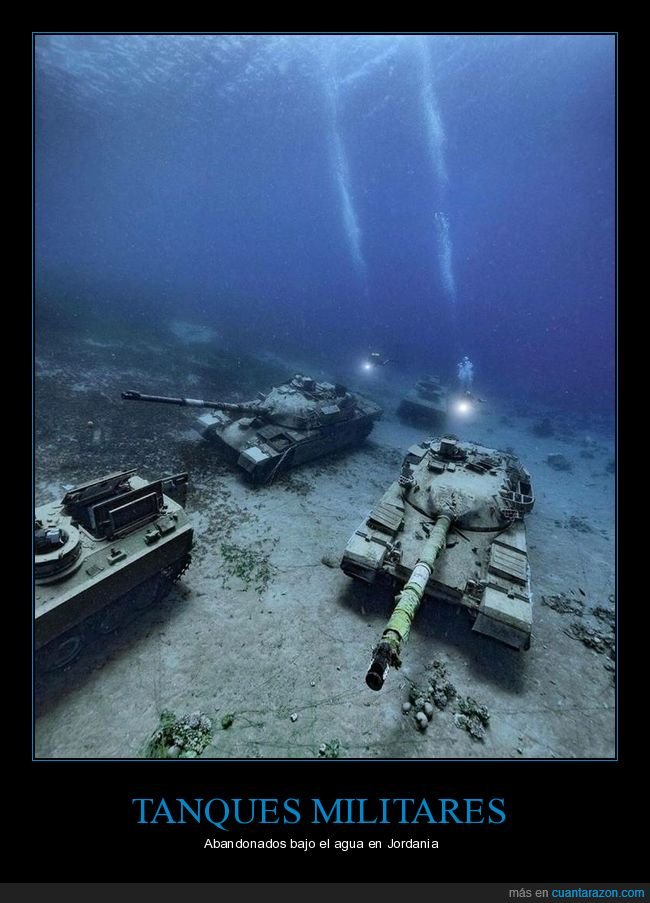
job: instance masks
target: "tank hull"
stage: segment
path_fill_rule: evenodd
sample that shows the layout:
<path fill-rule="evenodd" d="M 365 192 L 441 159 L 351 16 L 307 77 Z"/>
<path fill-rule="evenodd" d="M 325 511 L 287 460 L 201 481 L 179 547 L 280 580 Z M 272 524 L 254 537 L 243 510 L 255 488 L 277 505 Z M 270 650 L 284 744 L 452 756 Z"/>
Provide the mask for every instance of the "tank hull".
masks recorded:
<path fill-rule="evenodd" d="M 424 400 L 415 396 L 415 393 L 412 398 L 408 396 L 401 401 L 397 411 L 398 415 L 404 422 L 415 425 L 437 429 L 444 429 L 447 419 L 447 405 L 439 405 Z"/>
<path fill-rule="evenodd" d="M 46 505 L 36 509 L 36 520 L 53 530 L 62 530 L 71 542 L 76 543 L 76 560 L 60 574 L 43 575 L 43 557 L 36 556 L 34 639 L 37 667 L 44 672 L 62 666 L 73 660 L 91 637 L 112 632 L 141 610 L 161 600 L 190 563 L 193 530 L 182 507 L 160 491 L 160 483 L 150 484 L 136 476 L 131 476 L 128 485 L 130 491 L 108 500 L 114 518 L 132 516 L 140 519 L 132 530 L 126 523 L 113 535 L 100 537 L 89 522 L 78 523 L 79 510 L 72 510 L 63 505 Z M 152 506 L 158 493 L 159 510 L 143 516 L 145 506 Z M 130 512 L 123 513 L 129 506 L 121 500 L 134 497 Z"/>
<path fill-rule="evenodd" d="M 525 525 L 521 516 L 509 522 L 495 527 L 460 522 L 449 533 L 444 551 L 440 556 L 424 590 L 424 599 L 464 606 L 474 619 L 473 629 L 518 649 L 529 648 L 532 628 L 532 605 Z M 452 465 L 455 470 L 435 472 L 430 469 L 429 442 L 412 448 L 409 453 L 417 494 L 405 495 L 398 480 L 391 485 L 349 540 L 341 561 L 341 569 L 354 579 L 368 583 L 387 583 L 398 590 L 405 584 L 419 560 L 424 544 L 435 520 L 425 501 L 428 492 L 435 499 L 435 479 L 444 480 L 454 488 L 454 481 L 475 500 L 484 492 L 486 508 L 503 490 L 508 463 L 513 457 L 470 443 L 458 443 L 465 448 L 476 452 L 476 460 L 499 461 L 492 470 L 481 473 Z M 532 508 L 532 495 L 526 495 L 522 507 Z"/>
<path fill-rule="evenodd" d="M 348 419 L 315 429 L 305 430 L 269 425 L 257 426 L 248 423 L 246 417 L 232 422 L 219 412 L 202 414 L 196 421 L 196 428 L 207 441 L 212 444 L 224 460 L 242 469 L 254 484 L 268 484 L 291 469 L 305 463 L 362 443 L 372 430 L 375 421 L 382 413 L 377 407 L 376 412 L 356 413 Z"/>
<path fill-rule="evenodd" d="M 342 384 L 319 381 L 297 373 L 293 378 L 273 388 L 266 394 L 259 392 L 256 401 L 241 402 L 209 401 L 184 397 L 153 395 L 131 390 L 121 393 L 126 400 L 177 405 L 204 409 L 195 424 L 200 434 L 214 445 L 226 461 L 242 469 L 253 483 L 263 484 L 270 482 L 293 467 L 362 442 L 371 431 L 374 421 L 382 416 L 382 409 L 372 401 L 349 391 Z"/>

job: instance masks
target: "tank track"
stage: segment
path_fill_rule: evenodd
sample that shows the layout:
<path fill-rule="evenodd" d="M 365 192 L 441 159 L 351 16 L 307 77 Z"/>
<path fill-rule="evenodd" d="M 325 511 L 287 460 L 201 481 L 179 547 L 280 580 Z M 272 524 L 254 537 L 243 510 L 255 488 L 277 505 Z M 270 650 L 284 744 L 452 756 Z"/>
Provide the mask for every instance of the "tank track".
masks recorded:
<path fill-rule="evenodd" d="M 160 576 L 163 581 L 168 581 L 170 585 L 176 584 L 189 568 L 193 559 L 189 552 L 184 557 L 180 559 L 161 571 Z"/>

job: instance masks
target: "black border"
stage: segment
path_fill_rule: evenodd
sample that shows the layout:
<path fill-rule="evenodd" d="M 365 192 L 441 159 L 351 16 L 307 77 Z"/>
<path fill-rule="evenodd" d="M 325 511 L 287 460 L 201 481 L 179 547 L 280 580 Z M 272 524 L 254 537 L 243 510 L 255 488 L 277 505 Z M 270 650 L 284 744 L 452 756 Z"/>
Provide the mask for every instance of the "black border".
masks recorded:
<path fill-rule="evenodd" d="M 22 778 L 14 781 L 9 772 L 9 810 L 21 844 L 33 846 L 37 874 L 44 880 L 158 880 L 163 874 L 166 881 L 284 881 L 305 862 L 313 880 L 329 882 L 353 875 L 352 880 L 512 881 L 514 885 L 532 881 L 641 881 L 643 868 L 629 827 L 635 810 L 647 797 L 640 771 L 639 737 L 626 711 L 634 653 L 631 647 L 630 607 L 642 601 L 630 599 L 627 585 L 626 480 L 620 464 L 625 445 L 619 404 L 626 387 L 627 341 L 624 306 L 617 306 L 617 394 L 618 600 L 629 607 L 618 627 L 618 761 L 458 761 L 418 760 L 258 761 L 221 760 L 175 763 L 125 761 L 30 761 L 21 755 Z M 447 797 L 504 798 L 508 816 L 504 825 L 390 826 L 384 828 L 343 826 L 324 829 L 332 840 L 382 837 L 439 839 L 442 850 L 393 852 L 387 859 L 373 851 L 294 853 L 287 851 L 222 852 L 203 849 L 203 840 L 218 833 L 208 826 L 138 825 L 132 797 L 168 797 L 300 797 L 305 814 L 309 798 Z M 301 826 L 247 827 L 231 835 L 253 839 L 320 838 L 318 829 L 303 822 Z M 619 299 L 623 296 L 623 260 L 620 223 L 624 193 L 622 119 L 618 123 L 619 228 L 617 236 Z M 618 111 L 624 96 L 624 36 L 618 32 Z M 260 869 L 246 869 L 249 863 L 260 861 Z"/>

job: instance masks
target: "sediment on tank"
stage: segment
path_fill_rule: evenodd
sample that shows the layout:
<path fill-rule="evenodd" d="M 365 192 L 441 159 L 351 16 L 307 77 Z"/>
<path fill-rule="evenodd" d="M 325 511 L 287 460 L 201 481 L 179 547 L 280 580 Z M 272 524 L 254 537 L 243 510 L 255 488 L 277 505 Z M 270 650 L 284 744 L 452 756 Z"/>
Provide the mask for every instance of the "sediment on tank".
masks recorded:
<path fill-rule="evenodd" d="M 609 759 L 616 753 L 616 483 L 614 286 L 615 48 L 609 35 L 335 34 L 84 34 L 35 35 L 35 503 L 48 511 L 34 534 L 37 581 L 37 623 L 61 605 L 72 617 L 61 625 L 58 650 L 36 681 L 34 753 L 38 759 Z M 68 511 L 65 494 L 127 472 L 143 482 L 85 499 L 83 511 Z M 184 500 L 152 486 L 185 473 Z M 197 767 L 163 761 L 152 768 Z"/>

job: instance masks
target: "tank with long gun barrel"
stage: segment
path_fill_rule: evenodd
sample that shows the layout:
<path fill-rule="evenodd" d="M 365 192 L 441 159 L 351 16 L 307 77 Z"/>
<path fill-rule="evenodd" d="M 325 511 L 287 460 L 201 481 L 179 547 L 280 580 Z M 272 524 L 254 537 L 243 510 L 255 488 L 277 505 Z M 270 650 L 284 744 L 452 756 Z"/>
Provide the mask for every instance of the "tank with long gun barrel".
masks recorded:
<path fill-rule="evenodd" d="M 371 583 L 382 577 L 404 586 L 396 599 L 396 605 L 376 647 L 365 680 L 372 690 L 381 689 L 391 667 L 398 668 L 413 622 L 424 596 L 464 606 L 474 618 L 473 629 L 519 649 L 529 649 L 532 626 L 532 607 L 524 519 L 535 503 L 530 476 L 514 455 L 444 436 L 412 447 L 405 459 L 398 482 L 394 482 L 349 541 L 340 566 L 355 579 Z"/>
<path fill-rule="evenodd" d="M 279 475 L 300 464 L 362 442 L 383 413 L 380 406 L 358 394 L 348 392 L 345 386 L 315 380 L 298 374 L 285 383 L 275 387 L 255 401 L 237 403 L 145 394 L 134 391 L 122 392 L 122 398 L 131 401 L 141 401 L 205 409 L 197 419 L 196 426 L 202 435 L 219 449 L 226 460 L 242 468 L 254 483 L 270 483 Z"/>

